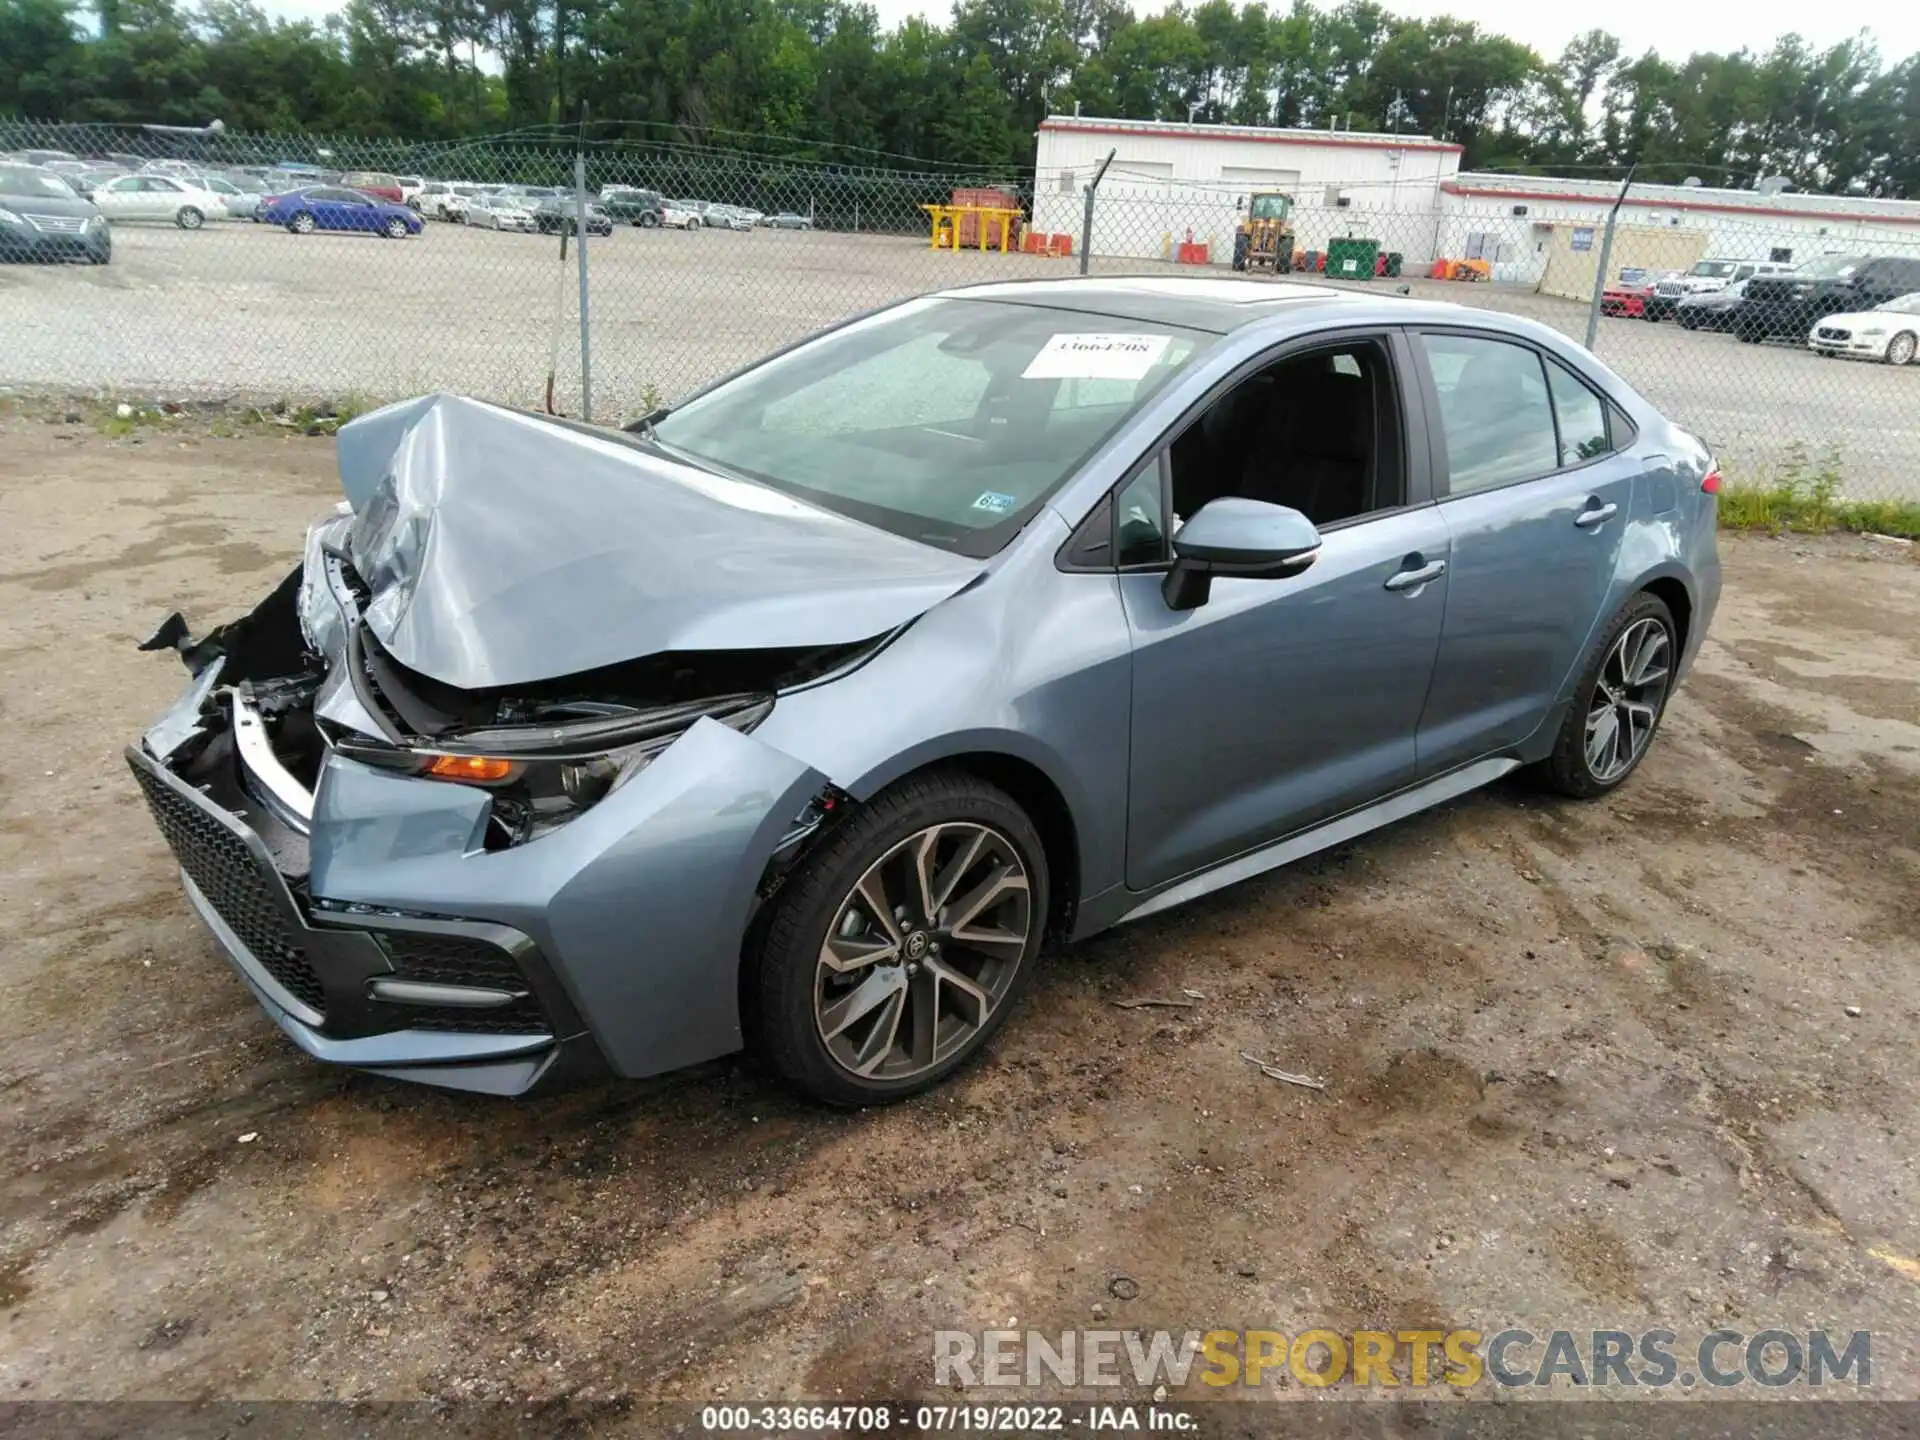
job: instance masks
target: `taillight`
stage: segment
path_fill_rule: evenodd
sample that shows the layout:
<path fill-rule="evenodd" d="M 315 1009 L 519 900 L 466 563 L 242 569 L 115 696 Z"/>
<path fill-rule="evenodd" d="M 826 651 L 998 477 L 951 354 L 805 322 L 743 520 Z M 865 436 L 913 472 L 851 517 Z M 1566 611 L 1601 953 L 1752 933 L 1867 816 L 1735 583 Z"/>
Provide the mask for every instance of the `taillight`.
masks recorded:
<path fill-rule="evenodd" d="M 1711 465 L 1701 482 L 1701 492 L 1717 496 L 1721 487 L 1721 475 L 1716 463 Z"/>

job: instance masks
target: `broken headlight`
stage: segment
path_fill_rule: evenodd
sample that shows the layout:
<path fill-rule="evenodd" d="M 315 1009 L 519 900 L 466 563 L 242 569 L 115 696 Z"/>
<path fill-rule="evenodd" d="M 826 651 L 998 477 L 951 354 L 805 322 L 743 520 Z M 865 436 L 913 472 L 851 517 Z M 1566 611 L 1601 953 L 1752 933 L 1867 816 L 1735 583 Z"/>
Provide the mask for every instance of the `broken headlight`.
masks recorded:
<path fill-rule="evenodd" d="M 692 721 L 683 717 L 675 726 L 620 745 L 610 737 L 589 740 L 577 734 L 570 744 L 560 730 L 545 730 L 539 748 L 396 745 L 357 736 L 336 735 L 333 748 L 344 757 L 426 779 L 469 785 L 486 790 L 492 797 L 490 848 L 521 843 L 540 837 L 591 808 L 635 776 L 683 735 Z M 771 709 L 770 701 L 740 706 L 711 718 L 744 732 L 752 729 Z M 508 738 L 507 731 L 473 732 L 471 740 Z M 611 723 L 605 719 L 578 727 L 584 731 Z M 626 721 L 630 736 L 635 722 Z"/>

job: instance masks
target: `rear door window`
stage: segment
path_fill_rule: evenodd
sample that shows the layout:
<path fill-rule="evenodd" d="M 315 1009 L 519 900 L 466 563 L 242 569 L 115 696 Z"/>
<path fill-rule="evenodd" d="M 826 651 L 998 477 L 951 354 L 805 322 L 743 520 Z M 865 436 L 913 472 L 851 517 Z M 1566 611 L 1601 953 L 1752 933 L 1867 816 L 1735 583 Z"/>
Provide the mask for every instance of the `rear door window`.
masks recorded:
<path fill-rule="evenodd" d="M 1448 494 L 1458 495 L 1544 475 L 1559 468 L 1559 447 L 1553 411 L 1540 356 L 1525 346 L 1494 338 L 1451 334 L 1427 334 L 1420 338 L 1437 394 L 1449 470 Z"/>

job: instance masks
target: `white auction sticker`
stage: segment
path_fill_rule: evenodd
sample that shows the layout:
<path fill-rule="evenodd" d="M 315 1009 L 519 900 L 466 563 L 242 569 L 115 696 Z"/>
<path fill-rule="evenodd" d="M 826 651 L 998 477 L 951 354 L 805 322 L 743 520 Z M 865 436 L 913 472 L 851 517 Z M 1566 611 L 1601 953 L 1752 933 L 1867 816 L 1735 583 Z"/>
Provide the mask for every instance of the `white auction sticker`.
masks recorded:
<path fill-rule="evenodd" d="M 1025 379 L 1105 379 L 1127 381 L 1140 381 L 1165 352 L 1172 337 L 1165 334 L 1056 334 L 1050 337 L 1022 374 Z"/>

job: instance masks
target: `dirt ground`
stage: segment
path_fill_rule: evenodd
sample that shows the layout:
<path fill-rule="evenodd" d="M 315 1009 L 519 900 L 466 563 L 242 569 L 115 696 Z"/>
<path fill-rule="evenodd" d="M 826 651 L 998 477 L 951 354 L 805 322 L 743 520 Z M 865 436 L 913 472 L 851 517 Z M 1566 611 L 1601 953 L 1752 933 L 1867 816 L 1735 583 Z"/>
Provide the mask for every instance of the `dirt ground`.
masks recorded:
<path fill-rule="evenodd" d="M 1713 634 L 1642 771 L 1608 802 L 1559 804 L 1506 784 L 1298 866 L 1051 958 L 985 1061 L 936 1094 L 878 1113 L 828 1114 L 792 1100 L 742 1061 L 514 1105 L 328 1071 L 282 1040 L 195 922 L 118 751 L 181 687 L 179 666 L 131 648 L 168 608 L 209 623 L 249 606 L 295 558 L 305 522 L 336 499 L 328 440 L 144 433 L 136 440 L 18 414 L 0 428 L 0 1120 L 0 1398 L 591 1397 L 863 1400 L 933 1396 L 930 1335 L 938 1328 L 1474 1327 L 1872 1330 L 1875 1394 L 1920 1399 L 1920 678 L 1920 567 L 1911 548 L 1857 539 L 1725 540 L 1726 593 Z M 1266 1078 L 1240 1052 L 1327 1079 L 1318 1093 Z M 1119 1009 L 1114 1000 L 1203 996 L 1186 1009 Z"/>

